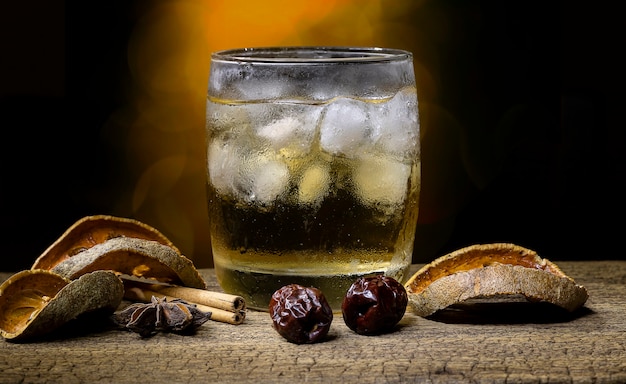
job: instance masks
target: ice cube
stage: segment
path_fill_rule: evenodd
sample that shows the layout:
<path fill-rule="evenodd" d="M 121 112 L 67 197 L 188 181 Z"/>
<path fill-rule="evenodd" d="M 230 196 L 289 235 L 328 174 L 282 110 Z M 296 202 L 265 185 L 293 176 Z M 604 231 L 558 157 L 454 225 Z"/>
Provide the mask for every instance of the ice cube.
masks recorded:
<path fill-rule="evenodd" d="M 228 132 L 228 136 L 233 136 L 233 133 L 239 134 L 249 128 L 251 121 L 248 111 L 245 105 L 241 105 L 215 102 L 209 101 L 207 102 L 206 117 L 206 127 L 209 133 L 214 136 L 218 136 Z"/>
<path fill-rule="evenodd" d="M 414 88 L 408 88 L 399 92 L 395 96 L 385 103 L 381 104 L 381 109 L 379 114 L 370 116 L 374 122 L 374 126 L 373 139 L 382 152 L 406 158 L 415 156 L 420 147 L 416 145 L 419 138 L 419 126 L 417 102 L 417 97 Z"/>
<path fill-rule="evenodd" d="M 364 156 L 355 169 L 353 176 L 356 191 L 361 200 L 367 205 L 379 203 L 389 205 L 400 204 L 404 199 L 407 192 L 408 182 L 411 170 L 411 166 L 382 156 Z"/>
<path fill-rule="evenodd" d="M 287 165 L 275 159 L 268 155 L 260 154 L 261 155 L 252 156 L 248 161 L 242 182 L 244 188 L 248 193 L 248 197 L 249 201 L 256 202 L 264 205 L 270 204 L 281 194 L 286 190 L 289 182 L 289 171 Z"/>
<path fill-rule="evenodd" d="M 299 126 L 298 120 L 290 115 L 273 122 L 258 129 L 257 134 L 263 138 L 270 141 L 272 147 L 279 149 L 287 144 L 290 139 L 294 136 Z"/>
<path fill-rule="evenodd" d="M 258 107 L 250 110 L 252 116 L 254 116 L 255 130 L 258 136 L 269 143 L 269 147 L 287 157 L 293 157 L 302 156 L 309 152 L 315 133 L 317 124 L 321 111 L 321 107 L 308 105 L 287 103 L 285 104 L 259 104 Z"/>
<path fill-rule="evenodd" d="M 207 156 L 209 179 L 211 183 L 218 193 L 230 195 L 235 193 L 235 183 L 237 179 L 242 159 L 234 146 L 226 142 L 216 139 L 209 144 Z"/>
<path fill-rule="evenodd" d="M 301 203 L 308 204 L 315 204 L 320 202 L 328 192 L 328 190 L 330 183 L 330 178 L 328 166 L 317 164 L 309 166 L 303 173 L 298 184 L 298 198 Z"/>
<path fill-rule="evenodd" d="M 320 126 L 320 145 L 323 150 L 333 154 L 341 154 L 347 157 L 355 157 L 363 148 L 368 143 L 368 139 L 373 129 L 371 125 L 370 116 L 370 111 L 378 107 L 374 104 L 347 98 L 339 98 L 328 105 Z"/>

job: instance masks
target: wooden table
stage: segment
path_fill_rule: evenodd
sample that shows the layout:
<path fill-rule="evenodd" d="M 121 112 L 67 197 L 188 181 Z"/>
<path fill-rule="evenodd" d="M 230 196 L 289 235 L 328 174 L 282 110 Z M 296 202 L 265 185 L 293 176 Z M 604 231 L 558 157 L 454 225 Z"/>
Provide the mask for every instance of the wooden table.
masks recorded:
<path fill-rule="evenodd" d="M 145 383 L 338 382 L 343 383 L 394 382 L 445 383 L 453 382 L 506 383 L 529 382 L 552 383 L 626 383 L 626 261 L 598 261 L 594 262 L 557 262 L 559 266 L 579 283 L 587 287 L 590 296 L 584 308 L 573 316 L 565 317 L 553 312 L 523 307 L 504 307 L 491 315 L 442 316 L 434 319 L 424 319 L 407 312 L 396 332 L 380 336 L 361 336 L 349 331 L 339 314 L 335 316 L 327 341 L 311 345 L 296 345 L 286 342 L 273 330 L 268 313 L 249 311 L 243 325 L 233 325 L 209 321 L 194 336 L 161 334 L 142 340 L 136 333 L 107 329 L 96 332 L 78 332 L 71 336 L 36 343 L 20 344 L 0 341 L 0 383 L 55 383 L 101 382 L 114 383 Z M 213 290 L 217 288 L 213 270 L 201 270 Z M 0 280 L 6 279 L 10 274 L 2 273 Z"/>

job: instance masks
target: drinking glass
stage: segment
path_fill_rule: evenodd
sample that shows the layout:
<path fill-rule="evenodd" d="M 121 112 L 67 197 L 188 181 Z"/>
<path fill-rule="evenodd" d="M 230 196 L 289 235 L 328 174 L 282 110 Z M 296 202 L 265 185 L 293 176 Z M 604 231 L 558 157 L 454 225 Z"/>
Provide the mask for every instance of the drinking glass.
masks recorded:
<path fill-rule="evenodd" d="M 420 190 L 420 140 L 417 93 L 411 52 L 394 49 L 346 47 L 270 47 L 226 50 L 212 53 L 206 116 L 207 158 L 207 192 L 213 260 L 218 281 L 224 291 L 244 297 L 250 308 L 266 310 L 272 293 L 284 285 L 296 283 L 321 289 L 334 311 L 339 310 L 347 289 L 360 276 L 383 274 L 404 282 L 411 262 Z"/>

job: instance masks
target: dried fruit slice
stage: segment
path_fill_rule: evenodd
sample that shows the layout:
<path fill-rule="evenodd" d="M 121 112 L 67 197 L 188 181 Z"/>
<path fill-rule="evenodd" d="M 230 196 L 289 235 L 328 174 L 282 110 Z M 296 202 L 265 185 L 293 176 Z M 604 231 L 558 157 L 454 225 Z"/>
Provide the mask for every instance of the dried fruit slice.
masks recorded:
<path fill-rule="evenodd" d="M 43 269 L 50 270 L 56 265 L 89 248 L 113 238 L 126 237 L 137 238 L 156 241 L 172 248 L 180 253 L 170 240 L 156 229 L 144 223 L 133 219 L 116 217 L 107 215 L 96 215 L 82 218 L 69 227 L 66 232 L 37 258 L 31 269 Z"/>
<path fill-rule="evenodd" d="M 539 257 L 536 252 L 514 244 L 497 243 L 475 245 L 460 249 L 437 259 L 420 269 L 404 284 L 409 297 L 409 303 L 414 313 L 424 317 L 455 304 L 472 299 L 511 295 L 522 295 L 530 301 L 543 301 L 552 303 L 569 311 L 573 311 L 583 305 L 588 297 L 587 290 L 562 272 L 558 266 L 549 260 Z"/>
<path fill-rule="evenodd" d="M 6 339 L 15 341 L 34 338 L 51 332 L 80 315 L 98 310 L 102 310 L 112 313 L 118 307 L 122 300 L 124 292 L 123 282 L 113 273 L 108 271 L 98 271 L 84 275 L 73 281 L 46 270 L 26 270 L 12 276 L 0 285 L 0 335 Z"/>
<path fill-rule="evenodd" d="M 53 267 L 52 271 L 70 279 L 74 279 L 86 273 L 98 270 L 110 270 L 123 274 L 155 280 L 172 284 L 195 288 L 206 289 L 206 283 L 193 265 L 192 261 L 178 253 L 175 249 L 155 241 L 135 238 L 117 237 L 93 246 L 60 263 Z"/>

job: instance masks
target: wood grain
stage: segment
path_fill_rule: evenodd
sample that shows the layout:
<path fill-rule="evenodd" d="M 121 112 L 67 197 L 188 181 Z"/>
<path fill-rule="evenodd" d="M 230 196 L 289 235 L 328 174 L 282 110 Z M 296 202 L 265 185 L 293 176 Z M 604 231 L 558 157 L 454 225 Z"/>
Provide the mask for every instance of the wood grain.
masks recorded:
<path fill-rule="evenodd" d="M 111 329 L 104 323 L 73 324 L 71 328 L 45 341 L 23 344 L 0 341 L 0 383 L 55 383 L 109 382 L 113 383 L 244 382 L 272 383 L 279 382 L 340 382 L 345 383 L 396 382 L 445 383 L 453 382 L 500 383 L 554 382 L 559 383 L 626 383 L 626 261 L 599 261 L 595 262 L 558 262 L 563 271 L 588 289 L 590 297 L 583 309 L 571 316 L 545 306 L 506 305 L 484 308 L 477 312 L 449 311 L 434 318 L 424 319 L 407 312 L 395 333 L 378 336 L 359 336 L 345 326 L 340 314 L 336 314 L 327 341 L 311 345 L 296 345 L 286 342 L 273 330 L 268 313 L 249 311 L 242 325 L 207 322 L 194 337 L 163 333 L 149 339 L 142 339 L 134 333 Z M 200 270 L 212 289 L 218 289 L 213 270 Z M 0 280 L 6 279 L 10 274 L 2 273 Z"/>

